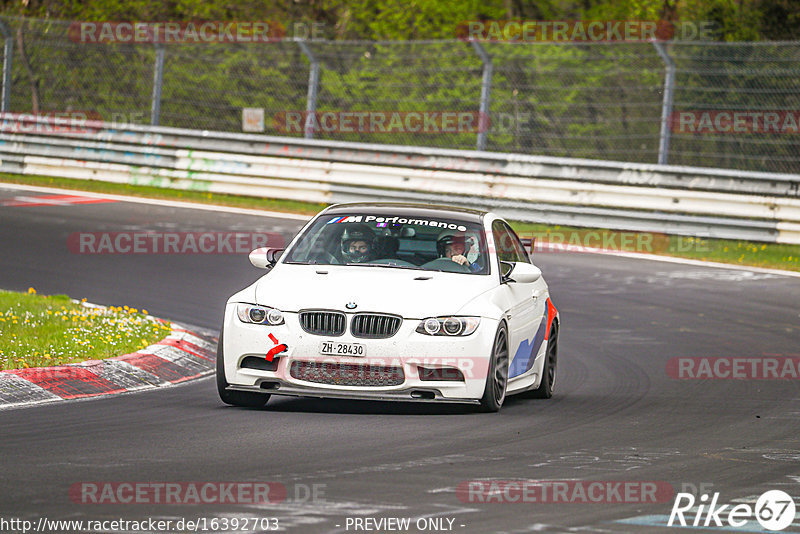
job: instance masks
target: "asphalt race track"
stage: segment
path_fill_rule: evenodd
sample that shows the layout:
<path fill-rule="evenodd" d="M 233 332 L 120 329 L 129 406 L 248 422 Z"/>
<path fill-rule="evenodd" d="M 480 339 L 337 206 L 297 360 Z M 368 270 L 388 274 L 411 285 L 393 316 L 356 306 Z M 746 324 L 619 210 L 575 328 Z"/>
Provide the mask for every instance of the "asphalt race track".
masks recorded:
<path fill-rule="evenodd" d="M 220 403 L 211 377 L 155 391 L 0 411 L 0 518 L 101 520 L 276 517 L 283 532 L 355 532 L 352 518 L 411 517 L 413 533 L 416 519 L 441 519 L 443 526 L 426 532 L 643 532 L 684 531 L 664 526 L 675 498 L 656 503 L 530 502 L 472 502 L 459 498 L 455 488 L 469 480 L 652 481 L 670 484 L 675 492 L 697 488 L 719 493 L 719 503 L 751 503 L 766 490 L 782 489 L 800 503 L 800 380 L 678 380 L 667 375 L 667 362 L 674 357 L 762 358 L 769 355 L 800 356 L 800 279 L 778 275 L 578 253 L 541 253 L 537 257 L 562 316 L 557 393 L 552 400 L 510 398 L 499 414 L 481 414 L 468 407 L 273 397 L 265 410 L 236 409 Z M 273 231 L 291 237 L 301 221 L 122 202 L 54 205 L 8 205 L 14 197 L 43 195 L 0 188 L 0 288 L 66 294 L 92 302 L 145 308 L 155 315 L 218 330 L 225 298 L 262 274 L 242 255 L 84 255 L 71 253 L 65 244 L 70 233 L 131 230 L 216 231 Z M 69 488 L 84 482 L 276 482 L 285 485 L 289 498 L 275 504 L 86 504 L 72 501 Z M 800 532 L 798 520 L 783 532 Z M 746 532 L 764 530 L 753 521 Z"/>

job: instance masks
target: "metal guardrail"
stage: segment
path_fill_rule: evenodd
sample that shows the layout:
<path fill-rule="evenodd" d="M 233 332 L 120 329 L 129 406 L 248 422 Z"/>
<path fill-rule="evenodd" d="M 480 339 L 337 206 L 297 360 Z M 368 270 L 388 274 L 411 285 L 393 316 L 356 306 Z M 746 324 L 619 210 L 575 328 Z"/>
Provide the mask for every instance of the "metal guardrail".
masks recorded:
<path fill-rule="evenodd" d="M 117 125 L 90 121 L 78 129 L 67 120 L 5 113 L 0 116 L 0 172 L 42 175 L 329 203 L 383 199 L 446 203 L 486 207 L 512 219 L 545 223 L 671 233 L 685 235 L 800 244 L 800 175 L 778 174 L 469 151 L 325 141 L 133 125 Z"/>
<path fill-rule="evenodd" d="M 253 128 L 270 135 L 345 141 L 477 150 L 790 173 L 800 173 L 800 136 L 796 135 L 800 95 L 800 42 L 716 42 L 709 27 L 686 25 L 668 40 L 572 41 L 529 39 L 484 39 L 489 35 L 452 34 L 452 39 L 407 41 L 347 41 L 324 31 L 265 42 L 220 42 L 206 45 L 187 39 L 153 39 L 128 33 L 105 39 L 99 24 L 90 23 L 79 33 L 81 21 L 0 16 L 0 32 L 4 46 L 0 111 L 43 113 L 82 109 L 110 121 L 232 132 Z M 447 127 L 441 113 L 480 114 L 478 123 Z M 399 126 L 395 119 L 419 112 L 432 119 L 424 133 L 409 123 Z M 343 116 L 357 110 L 371 116 L 367 122 Z M 251 119 L 263 112 L 263 120 L 244 121 L 245 109 Z M 197 72 L 203 72 L 203 86 L 198 87 Z M 113 30 L 115 22 L 102 27 Z"/>

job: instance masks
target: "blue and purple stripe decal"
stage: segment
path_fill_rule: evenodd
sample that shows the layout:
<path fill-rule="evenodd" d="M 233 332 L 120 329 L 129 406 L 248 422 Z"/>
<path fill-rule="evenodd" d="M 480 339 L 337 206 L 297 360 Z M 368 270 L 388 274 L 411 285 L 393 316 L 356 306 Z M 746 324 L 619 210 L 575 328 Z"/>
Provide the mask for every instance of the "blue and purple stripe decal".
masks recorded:
<path fill-rule="evenodd" d="M 546 304 L 546 317 L 540 323 L 539 327 L 534 335 L 532 340 L 525 340 L 519 346 L 509 366 L 509 378 L 519 376 L 529 371 L 533 366 L 537 355 L 544 341 L 548 340 L 552 323 L 557 314 L 557 310 L 548 297 Z"/>

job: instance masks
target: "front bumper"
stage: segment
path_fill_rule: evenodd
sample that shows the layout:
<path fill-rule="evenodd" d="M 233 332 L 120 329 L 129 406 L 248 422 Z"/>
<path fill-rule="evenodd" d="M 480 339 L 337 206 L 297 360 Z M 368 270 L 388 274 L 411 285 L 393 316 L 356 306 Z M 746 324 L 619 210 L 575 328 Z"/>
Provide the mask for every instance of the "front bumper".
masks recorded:
<path fill-rule="evenodd" d="M 301 328 L 298 313 L 284 313 L 285 324 L 277 326 L 242 323 L 235 314 L 235 304 L 227 304 L 224 323 L 223 348 L 225 376 L 231 390 L 249 391 L 285 395 L 375 400 L 477 403 L 483 394 L 494 340 L 498 324 L 495 320 L 483 318 L 477 330 L 469 336 L 459 337 L 430 336 L 417 333 L 418 319 L 405 319 L 395 336 L 385 339 L 366 339 L 351 337 L 349 330 L 339 337 L 311 335 Z M 365 365 L 398 367 L 402 369 L 403 379 L 394 385 L 359 386 L 301 380 L 291 375 L 292 362 L 309 362 L 316 365 L 331 364 L 350 364 L 356 367 Z M 327 340 L 359 343 L 365 346 L 366 355 L 362 357 L 320 355 L 320 343 Z M 268 350 L 276 344 L 270 339 L 270 334 L 288 349 L 277 355 L 277 367 L 273 370 L 254 369 L 242 366 L 243 359 L 250 357 L 264 359 Z M 463 380 L 422 380 L 420 367 L 424 377 L 429 369 L 445 369 L 448 376 L 456 368 L 463 376 Z M 346 314 L 348 326 L 353 314 Z"/>
<path fill-rule="evenodd" d="M 480 404 L 480 399 L 472 399 L 444 397 L 438 389 L 429 387 L 387 391 L 364 391 L 353 388 L 342 390 L 317 387 L 301 386 L 279 380 L 265 380 L 258 386 L 247 386 L 231 385 L 226 389 L 234 391 L 243 391 L 263 393 L 278 395 L 356 400 L 391 401 L 416 402 L 431 402 L 465 404 Z"/>

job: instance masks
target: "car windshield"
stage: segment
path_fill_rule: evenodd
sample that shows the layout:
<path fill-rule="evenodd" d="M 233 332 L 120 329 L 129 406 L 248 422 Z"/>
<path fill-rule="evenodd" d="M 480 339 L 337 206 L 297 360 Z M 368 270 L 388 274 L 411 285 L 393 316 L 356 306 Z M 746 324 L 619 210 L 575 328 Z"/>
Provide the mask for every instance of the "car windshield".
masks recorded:
<path fill-rule="evenodd" d="M 419 217 L 356 213 L 345 215 L 328 215 L 320 217 L 302 234 L 285 256 L 285 262 L 295 264 L 339 265 L 355 265 L 369 267 L 385 267 L 484 275 L 490 272 L 486 244 L 483 228 L 477 223 L 426 216 Z"/>

